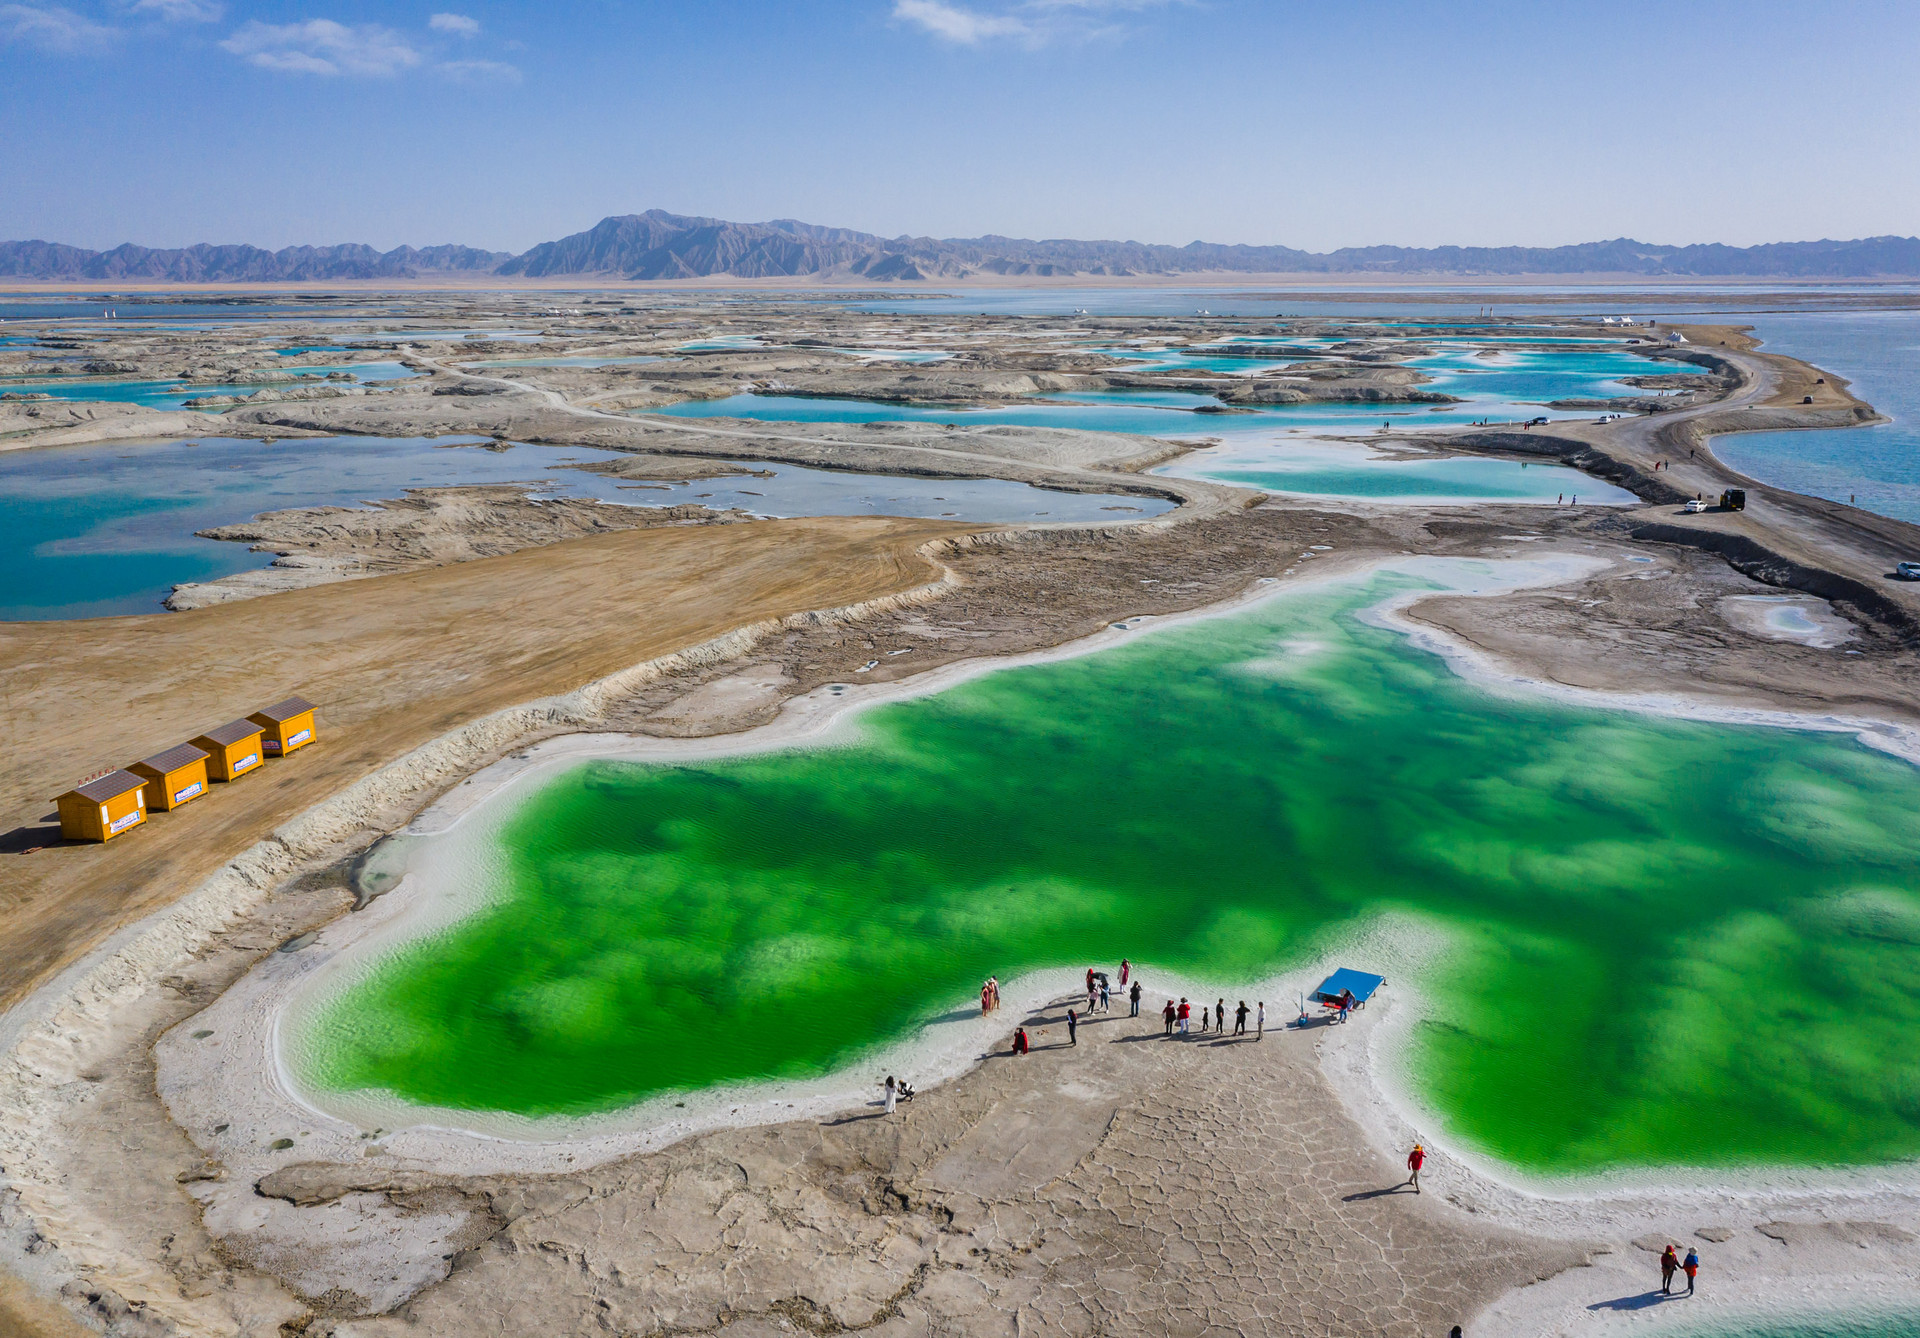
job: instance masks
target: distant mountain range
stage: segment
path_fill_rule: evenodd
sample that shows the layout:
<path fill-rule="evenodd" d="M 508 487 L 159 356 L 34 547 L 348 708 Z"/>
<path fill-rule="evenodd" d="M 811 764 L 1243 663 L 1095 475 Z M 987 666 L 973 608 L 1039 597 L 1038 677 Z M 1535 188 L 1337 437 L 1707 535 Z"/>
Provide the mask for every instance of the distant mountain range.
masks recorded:
<path fill-rule="evenodd" d="M 608 217 L 592 228 L 515 254 L 451 245 L 378 251 L 361 244 L 267 250 L 245 245 L 199 245 L 178 249 L 153 249 L 127 244 L 102 252 L 42 241 L 0 243 L 0 277 L 77 281 L 211 283 L 503 277 L 570 279 L 672 280 L 714 277 L 931 281 L 1024 276 L 1132 276 L 1293 273 L 1451 276 L 1618 275 L 1714 278 L 1872 278 L 1920 276 L 1920 238 L 1885 236 L 1854 240 L 1778 243 L 1743 248 L 1712 244 L 1667 247 L 1624 239 L 1551 248 L 1374 246 L 1313 253 L 1286 247 L 1193 243 L 1179 247 L 1122 241 L 1030 240 L 993 236 L 966 239 L 892 238 L 787 220 L 748 224 L 650 210 L 643 214 Z"/>

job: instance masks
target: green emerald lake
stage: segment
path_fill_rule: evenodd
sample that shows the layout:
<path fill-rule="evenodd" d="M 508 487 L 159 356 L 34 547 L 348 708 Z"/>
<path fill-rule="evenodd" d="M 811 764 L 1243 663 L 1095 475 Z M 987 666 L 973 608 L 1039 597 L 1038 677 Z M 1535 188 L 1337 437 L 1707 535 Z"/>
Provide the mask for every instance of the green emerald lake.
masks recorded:
<path fill-rule="evenodd" d="M 486 833 L 484 905 L 444 930 L 393 948 L 307 1015 L 295 1067 L 316 1091 L 384 1091 L 421 1105 L 532 1115 L 593 1113 L 724 1082 L 821 1076 L 968 1004 L 984 976 L 1134 959 L 1152 991 L 1155 967 L 1230 987 L 1330 959 L 1328 947 L 1388 913 L 1439 943 L 1412 980 L 1428 1008 L 1407 1053 L 1410 1090 L 1456 1134 L 1512 1164 L 1556 1173 L 1633 1165 L 1874 1162 L 1920 1155 L 1920 773 L 1843 735 L 1666 718 L 1485 690 L 1361 612 L 1395 593 L 1433 587 L 1425 577 L 1381 572 L 1150 634 L 1089 656 L 1007 669 L 862 715 L 855 743 L 677 765 L 605 760 L 574 764 L 497 800 L 512 807 Z"/>

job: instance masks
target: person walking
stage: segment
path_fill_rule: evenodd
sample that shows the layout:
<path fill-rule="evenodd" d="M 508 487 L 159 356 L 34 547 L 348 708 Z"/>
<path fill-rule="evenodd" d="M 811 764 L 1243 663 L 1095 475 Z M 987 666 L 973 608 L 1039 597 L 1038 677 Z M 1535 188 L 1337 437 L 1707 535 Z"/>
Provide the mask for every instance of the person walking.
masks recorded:
<path fill-rule="evenodd" d="M 1142 994 L 1142 987 L 1137 981 L 1132 984 L 1129 992 L 1130 1008 L 1130 1016 L 1137 1019 L 1140 1014 L 1140 1001 Z"/>
<path fill-rule="evenodd" d="M 1690 1247 L 1689 1251 L 1682 1264 L 1682 1268 L 1687 1278 L 1686 1294 L 1690 1296 L 1694 1294 L 1695 1290 L 1696 1277 L 1699 1267 L 1699 1257 L 1696 1248 Z"/>
<path fill-rule="evenodd" d="M 1174 1032 L 1177 1014 L 1176 1006 L 1173 1000 L 1169 999 L 1163 1010 L 1166 1036 L 1171 1037 Z"/>
<path fill-rule="evenodd" d="M 1066 1016 L 1071 1046 L 1077 1046 L 1077 1029 L 1078 1019 L 1074 1009 L 1069 1008 Z"/>
<path fill-rule="evenodd" d="M 895 1111 L 897 1092 L 897 1085 L 895 1076 L 889 1075 L 885 1080 L 884 1106 L 885 1114 L 891 1116 Z"/>
<path fill-rule="evenodd" d="M 1247 1034 L 1247 1020 L 1250 1009 L 1243 999 L 1238 1004 L 1235 1013 L 1236 1026 L 1234 1034 L 1239 1037 Z"/>
<path fill-rule="evenodd" d="M 1660 1264 L 1662 1279 L 1662 1294 L 1671 1294 L 1672 1281 L 1679 1264 L 1675 1245 L 1669 1244 L 1661 1255 Z"/>
<path fill-rule="evenodd" d="M 1265 1007 L 1264 1001 L 1260 1001 L 1257 1010 L 1257 1023 L 1256 1040 L 1262 1040 L 1264 1035 Z"/>
<path fill-rule="evenodd" d="M 1409 1182 L 1418 1195 L 1421 1191 L 1419 1179 L 1426 1155 L 1422 1144 L 1416 1143 L 1411 1150 L 1407 1158 L 1407 1163 L 1410 1173 Z"/>

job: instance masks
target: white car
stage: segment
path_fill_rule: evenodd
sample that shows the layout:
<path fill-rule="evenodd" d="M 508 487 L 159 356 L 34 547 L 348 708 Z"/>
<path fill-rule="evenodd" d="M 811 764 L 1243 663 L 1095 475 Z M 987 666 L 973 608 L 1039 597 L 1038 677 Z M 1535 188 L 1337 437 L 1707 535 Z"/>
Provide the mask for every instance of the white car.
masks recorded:
<path fill-rule="evenodd" d="M 1920 580 L 1920 561 L 1904 561 L 1897 564 L 1896 569 L 1896 574 L 1900 579 L 1915 580 Z"/>
<path fill-rule="evenodd" d="M 1708 509 L 1704 501 L 1697 499 L 1690 499 L 1683 505 L 1683 514 L 1698 514 L 1703 513 Z"/>

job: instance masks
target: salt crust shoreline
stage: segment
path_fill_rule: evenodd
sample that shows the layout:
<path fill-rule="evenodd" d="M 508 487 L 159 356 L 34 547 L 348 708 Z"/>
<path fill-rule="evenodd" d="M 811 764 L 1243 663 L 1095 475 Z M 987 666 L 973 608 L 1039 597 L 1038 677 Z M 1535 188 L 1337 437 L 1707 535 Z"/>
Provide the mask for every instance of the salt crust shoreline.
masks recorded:
<path fill-rule="evenodd" d="M 433 742 L 306 814 L 235 860 L 179 904 L 126 929 L 1 1018 L 0 1156 L 24 1206 L 45 1222 L 71 1221 L 74 1211 L 36 1150 L 40 1135 L 55 1133 L 52 1104 L 34 1097 L 67 1080 L 115 1042 L 112 1010 L 133 1000 L 169 966 L 245 914 L 317 846 L 343 838 L 378 801 L 374 789 L 426 789 L 461 769 L 461 759 L 496 752 L 532 730 L 579 720 L 601 702 L 676 669 L 730 659 L 780 625 L 861 616 L 862 607 L 755 626 L 610 677 L 575 693 L 498 713 Z M 1429 1178 L 1461 1183 L 1451 1200 L 1500 1224 L 1557 1236 L 1610 1235 L 1687 1210 L 1696 1216 L 1850 1212 L 1897 1216 L 1920 1226 L 1920 1179 L 1913 1166 L 1718 1174 L 1640 1172 L 1572 1181 L 1527 1181 L 1459 1146 L 1397 1080 L 1421 1001 L 1401 985 L 1349 1030 L 1356 1044 L 1322 1047 L 1323 1068 L 1343 1103 L 1383 1154 L 1396 1155 L 1418 1131 L 1432 1149 Z M 833 726 L 872 705 L 924 695 L 996 669 L 1092 654 L 1148 624 L 1156 630 L 1237 611 L 1267 598 L 1407 564 L 1365 562 L 1276 592 L 1267 580 L 1241 597 L 1172 618 L 1128 620 L 1081 642 L 1028 656 L 952 665 L 918 678 L 843 694 L 831 703 L 799 699 L 773 726 L 699 744 L 662 742 L 648 760 L 711 758 L 781 747 L 830 744 Z M 1676 695 L 1606 694 L 1543 683 L 1497 669 L 1478 650 L 1403 617 L 1403 608 L 1434 592 L 1409 592 L 1363 613 L 1444 657 L 1457 673 L 1491 690 L 1545 695 L 1579 705 L 1752 725 L 1854 732 L 1866 743 L 1920 764 L 1920 744 L 1913 731 L 1873 720 L 1714 708 Z M 726 1093 L 647 1134 L 602 1135 L 564 1147 L 452 1130 L 416 1129 L 416 1148 L 388 1138 L 390 1166 L 458 1172 L 444 1155 L 456 1145 L 491 1155 L 546 1148 L 554 1170 L 579 1170 L 595 1161 L 665 1145 L 705 1128 L 747 1122 Z M 1629 1314 L 1573 1316 L 1551 1280 L 1511 1292 L 1485 1313 L 1482 1332 L 1532 1334 L 1556 1311 L 1581 1330 L 1671 1328 L 1663 1317 Z M 1317 945 L 1323 959 L 1355 951 L 1397 973 L 1441 946 L 1438 936 L 1413 924 L 1379 920 Z M 173 1051 L 183 1027 L 161 1039 L 161 1086 L 176 1117 L 203 1144 L 210 1125 L 195 1116 L 208 1088 Z M 839 1093 L 789 1091 L 784 1107 L 763 1088 L 752 1092 L 764 1121 L 838 1112 L 871 1101 L 866 1084 L 841 1077 Z M 1911 1288 L 1866 1286 L 1858 1279 L 1822 1298 L 1803 1279 L 1779 1301 L 1819 1310 L 1906 1300 Z M 1276 1028 L 1288 1013 L 1287 1001 L 1317 977 L 1317 967 L 1234 988 L 1235 997 L 1267 998 Z M 1033 972 L 1005 986 L 1015 1007 L 1077 993 L 1074 972 Z M 127 1279 L 155 1272 L 143 1262 L 88 1248 L 91 1232 L 61 1243 L 71 1262 Z M 485 797 L 463 785 L 419 815 L 408 831 L 449 831 Z M 635 745 L 629 736 L 571 736 L 549 741 L 538 762 L 557 765 L 586 756 L 617 756 L 605 744 Z M 937 1076 L 894 1060 L 891 1049 L 863 1059 L 856 1067 L 911 1072 L 926 1087 L 968 1069 L 972 1058 Z M 1738 1303 L 1707 1305 L 1725 1317 L 1771 1305 L 1766 1279 L 1749 1279 Z M 308 1142 L 288 1158 L 241 1158 L 246 1186 L 277 1164 L 325 1154 Z M 285 1114 L 334 1123 L 364 1152 L 357 1129 L 315 1111 L 281 1087 Z M 469 779 L 503 789 L 535 768 L 498 763 Z M 874 604 L 894 607 L 935 597 L 953 581 L 948 572 L 936 582 Z M 957 1055 L 1006 1025 L 989 1019 L 943 1048 Z M 1155 988 L 1202 998 L 1209 989 L 1145 969 Z M 253 1058 L 279 1076 L 277 1018 Z M 410 899 L 405 883 L 370 906 L 394 917 Z M 266 973 L 258 967 L 212 1007 L 220 1009 Z M 1500 585 L 1493 594 L 1570 579 L 1576 570 L 1549 579 Z M 324 938 L 368 912 L 328 925 Z M 308 954 L 272 955 L 262 968 Z M 630 1145 L 617 1151 L 601 1146 L 610 1136 Z"/>
<path fill-rule="evenodd" d="M 869 1100 L 868 1083 L 848 1074 L 802 1083 L 742 1084 L 689 1097 L 683 1114 L 661 1099 L 606 1116 L 530 1118 L 428 1110 L 402 1102 L 303 1095 L 282 1054 L 288 1036 L 277 1024 L 265 1049 L 222 1058 L 219 1109 L 230 1119 L 243 1091 L 268 1086 L 296 1102 L 310 1120 L 353 1116 L 353 1131 L 424 1116 L 428 1123 L 386 1139 L 389 1151 L 404 1160 L 474 1173 L 555 1168 L 555 1157 L 573 1168 L 671 1142 L 706 1128 L 827 1113 Z M 1606 564 L 1590 557 L 1531 554 L 1509 562 L 1524 575 L 1505 579 L 1490 563 L 1441 559 L 1385 560 L 1280 589 L 1264 585 L 1234 600 L 1174 617 L 1129 620 L 1078 642 L 1025 656 L 960 663 L 894 683 L 816 691 L 792 702 L 775 723 L 737 735 L 687 741 L 576 733 L 548 741 L 484 769 L 417 817 L 405 834 L 445 838 L 474 821 L 484 829 L 467 847 L 481 846 L 490 830 L 478 815 L 521 784 L 590 758 L 665 763 L 711 760 L 802 747 L 832 747 L 858 738 L 858 715 L 879 705 L 925 696 L 1001 669 L 1065 660 L 1117 646 L 1142 629 L 1159 630 L 1243 610 L 1253 604 L 1385 570 L 1430 576 L 1448 568 L 1486 567 L 1486 596 L 1572 579 Z M 343 988 L 377 962 L 381 949 L 442 929 L 473 909 L 471 866 L 457 868 L 454 887 L 439 888 L 430 874 L 413 873 L 372 907 L 327 927 L 316 942 L 285 964 L 271 960 L 195 1021 L 227 1034 L 264 1009 L 279 1017 L 297 994 L 310 999 Z M 1677 718 L 1855 734 L 1869 744 L 1920 765 L 1920 737 L 1913 731 L 1875 721 L 1711 706 L 1674 695 L 1600 693 L 1545 684 L 1499 670 L 1470 647 L 1405 618 L 1402 610 L 1435 592 L 1401 591 L 1360 614 L 1445 658 L 1454 672 L 1486 690 Z M 1007 1024 L 991 1019 L 881 1049 L 852 1067 L 908 1073 L 925 1086 L 958 1075 Z M 1671 1170 L 1567 1179 L 1528 1179 L 1469 1152 L 1456 1153 L 1483 1176 L 1526 1192 L 1640 1191 L 1687 1173 Z M 1431 952 L 1433 935 L 1409 925 L 1387 932 L 1374 925 L 1351 938 L 1399 972 Z M 1002 987 L 1010 1002 L 1027 1008 L 1077 992 L 1073 970 L 1032 972 Z M 170 1103 L 185 1101 L 189 1073 L 208 1066 L 170 1036 L 163 1041 L 160 1081 Z M 1297 996 L 1318 965 L 1232 989 L 1278 1001 Z M 1396 1082 L 1367 1077 L 1388 1106 L 1432 1129 L 1439 1123 Z M 1882 1172 L 1794 1172 L 1832 1188 L 1885 1181 Z M 1221 986 L 1155 973 L 1155 991 L 1200 996 Z M 1402 1040 L 1389 1040 L 1366 1074 L 1392 1074 Z M 189 1128 L 198 1112 L 182 1105 L 174 1111 Z M 1695 1186 L 1723 1185 L 1728 1177 L 1717 1172 Z M 1411 999 L 1384 1012 L 1415 1014 Z"/>
<path fill-rule="evenodd" d="M 1406 981 L 1446 946 L 1445 936 L 1411 917 L 1383 917 L 1327 935 L 1312 948 L 1314 964 L 1230 988 L 1139 967 L 1155 996 L 1264 998 L 1276 1030 L 1296 1011 L 1292 1005 L 1338 957 L 1358 959 L 1398 980 L 1358 1022 L 1319 1044 L 1322 1067 L 1343 1106 L 1390 1165 L 1417 1138 L 1431 1148 L 1430 1175 L 1454 1203 L 1494 1225 L 1562 1239 L 1624 1239 L 1723 1220 L 1895 1218 L 1920 1228 L 1920 1167 L 1798 1168 L 1750 1167 L 1734 1173 L 1663 1167 L 1576 1177 L 1531 1177 L 1475 1151 L 1414 1095 L 1407 1058 L 1426 1001 Z M 903 1072 L 929 1090 L 970 1070 L 1024 1011 L 1079 993 L 1076 970 L 1028 972 L 1002 988 L 1015 1013 L 934 1023 L 914 1037 L 864 1056 L 836 1075 L 806 1083 L 743 1084 L 687 1096 L 683 1109 L 666 1096 L 597 1120 L 475 1121 L 470 1113 L 413 1110 L 431 1122 L 384 1140 L 397 1163 L 446 1170 L 570 1169 L 661 1147 L 707 1129 L 830 1116 L 874 1103 L 878 1075 Z M 922 677 L 835 694 L 828 687 L 790 704 L 778 722 L 741 735 L 698 741 L 639 740 L 626 736 L 568 736 L 494 765 L 417 817 L 408 834 L 446 838 L 470 823 L 478 829 L 467 849 L 483 845 L 489 824 L 477 815 L 524 782 L 589 758 L 675 762 L 739 756 L 781 748 L 835 746 L 858 738 L 858 715 L 874 706 L 931 694 L 1002 668 L 1058 661 L 1110 648 L 1136 635 L 1241 611 L 1258 603 L 1392 569 L 1422 575 L 1482 567 L 1491 579 L 1458 591 L 1487 597 L 1572 579 L 1609 564 L 1586 556 L 1530 553 L 1513 565 L 1535 578 L 1501 579 L 1502 568 L 1465 560 L 1373 561 L 1278 589 L 1266 583 L 1231 601 L 1175 617 L 1131 620 L 1075 643 L 1026 656 L 951 665 Z M 1588 1307 L 1596 1279 L 1585 1270 L 1517 1288 L 1479 1317 L 1475 1331 L 1519 1338 L 1547 1331 L 1603 1332 L 1683 1329 L 1793 1304 L 1821 1314 L 1867 1304 L 1898 1304 L 1911 1294 L 1898 1277 L 1850 1277 L 1817 1295 L 1820 1281 L 1792 1268 L 1741 1278 L 1735 1302 L 1716 1298 L 1672 1314 L 1594 1313 Z M 1920 764 L 1916 732 L 1871 720 L 1716 707 L 1671 694 L 1608 694 L 1547 684 L 1502 670 L 1472 646 L 1406 618 L 1405 610 L 1434 592 L 1421 589 L 1392 595 L 1359 615 L 1444 658 L 1454 673 L 1489 692 L 1684 719 L 1854 734 L 1867 744 Z M 316 1138 L 323 1122 L 344 1134 L 406 1117 L 401 1101 L 328 1102 L 332 1115 L 298 1093 L 275 1030 L 246 1048 L 251 1093 L 274 1089 L 301 1107 Z M 406 901 L 433 901 L 430 890 L 402 885 L 386 897 L 404 899 L 354 937 L 362 945 L 448 924 L 465 909 L 446 897 L 441 914 L 414 920 Z M 317 996 L 328 960 L 300 973 L 282 972 L 282 1002 L 299 986 Z M 284 1011 L 256 994 L 235 1002 L 235 1020 Z M 1625 1288 L 1637 1287 L 1640 1260 L 1603 1258 Z M 326 1154 L 305 1139 L 302 1160 Z M 365 951 L 357 966 L 376 964 L 377 951 Z"/>
<path fill-rule="evenodd" d="M 973 544 L 1005 541 L 1004 533 L 936 540 L 919 551 L 939 569 L 935 579 L 903 592 L 830 610 L 815 610 L 750 624 L 698 645 L 630 667 L 568 693 L 497 711 L 423 744 L 291 820 L 240 854 L 175 903 L 125 927 L 0 1015 L 0 1189 L 12 1190 L 38 1234 L 59 1242 L 57 1252 L 28 1253 L 30 1240 L 6 1233 L 10 1267 L 51 1291 L 73 1275 L 106 1277 L 121 1295 L 200 1332 L 199 1304 L 180 1297 L 177 1281 L 156 1262 L 126 1252 L 118 1228 L 68 1192 L 55 1149 L 62 1145 L 64 1106 L 57 1091 L 130 1043 L 128 1032 L 139 1032 L 138 1006 L 164 976 L 251 914 L 272 891 L 301 869 L 379 825 L 381 814 L 450 783 L 482 761 L 541 731 L 586 724 L 645 684 L 674 673 L 737 659 L 767 636 L 792 628 L 855 622 L 870 615 L 934 601 L 961 583 L 938 555 Z"/>

